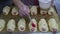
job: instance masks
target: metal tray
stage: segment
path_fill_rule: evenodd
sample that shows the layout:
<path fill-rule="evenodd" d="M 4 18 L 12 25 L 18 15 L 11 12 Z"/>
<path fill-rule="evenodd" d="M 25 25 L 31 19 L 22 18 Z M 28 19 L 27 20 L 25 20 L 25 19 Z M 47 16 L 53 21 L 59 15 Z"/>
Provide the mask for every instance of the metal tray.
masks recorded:
<path fill-rule="evenodd" d="M 6 31 L 7 24 L 10 19 L 15 19 L 16 22 L 16 28 L 14 34 L 19 34 L 20 33 L 21 34 L 22 33 L 22 34 L 25 34 L 26 33 L 26 34 L 40 34 L 41 33 L 42 34 L 42 32 L 39 32 L 39 28 L 38 31 L 36 33 L 31 33 L 29 32 L 29 29 L 27 25 L 29 24 L 29 21 L 27 17 L 23 17 L 26 20 L 26 24 L 27 24 L 26 26 L 26 30 L 24 32 L 20 32 L 18 31 L 17 24 L 20 18 L 23 18 L 18 15 L 17 16 L 13 16 L 11 15 L 11 10 L 10 13 L 8 15 L 4 15 L 2 14 L 0 15 L 0 19 L 4 19 L 6 21 L 6 24 L 4 30 L 2 32 L 0 32 L 1 34 L 5 34 L 5 33 L 8 34 L 8 32 Z M 38 6 L 38 14 L 37 15 L 31 16 L 32 18 L 35 18 L 37 20 L 38 23 L 41 18 L 45 18 L 47 21 L 49 18 L 51 18 L 51 17 L 55 18 L 58 23 L 58 25 L 60 25 L 60 23 L 59 23 L 59 18 L 57 14 L 57 12 L 55 12 L 55 15 L 50 16 L 47 14 L 47 15 L 45 15 L 45 17 L 39 14 L 40 10 Z M 46 34 L 50 33 L 49 34 L 53 32 L 50 32 L 50 31 L 46 32 Z M 55 7 L 53 7 L 56 10 L 56 8 Z M 59 26 L 59 29 L 60 29 L 60 26 Z M 60 31 L 60 30 L 59 30 Z M 44 33 L 45 34 L 45 33 Z"/>

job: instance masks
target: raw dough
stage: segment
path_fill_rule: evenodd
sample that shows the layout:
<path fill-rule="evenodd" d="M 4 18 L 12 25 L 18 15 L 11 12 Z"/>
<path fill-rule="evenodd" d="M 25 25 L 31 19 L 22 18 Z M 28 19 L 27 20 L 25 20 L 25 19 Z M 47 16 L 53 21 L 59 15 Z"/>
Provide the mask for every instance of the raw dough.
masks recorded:
<path fill-rule="evenodd" d="M 32 6 L 30 10 L 31 11 L 31 15 L 37 15 L 37 6 Z"/>
<path fill-rule="evenodd" d="M 49 16 L 50 15 L 56 14 L 55 11 L 53 7 L 52 6 L 48 12 Z"/>
<path fill-rule="evenodd" d="M 11 14 L 12 12 L 12 15 L 18 15 L 18 8 L 17 7 L 13 7 L 12 10 Z"/>
<path fill-rule="evenodd" d="M 10 11 L 11 8 L 9 6 L 5 6 L 3 9 L 3 13 L 4 15 L 8 15 Z"/>
<path fill-rule="evenodd" d="M 16 20 L 12 19 L 8 21 L 7 27 L 7 31 L 10 32 L 14 32 L 15 28 L 15 21 Z"/>
<path fill-rule="evenodd" d="M 36 32 L 37 30 L 37 21 L 35 19 L 31 19 L 30 23 L 29 24 L 29 30 L 32 32 Z"/>
<path fill-rule="evenodd" d="M 5 23 L 5 20 L 1 19 L 0 19 L 0 32 L 4 29 L 6 21 Z"/>
<path fill-rule="evenodd" d="M 45 19 L 40 19 L 39 24 L 38 22 L 39 30 L 42 32 L 48 32 L 48 27 L 47 23 Z"/>
<path fill-rule="evenodd" d="M 50 18 L 48 21 L 49 27 L 52 32 L 57 32 L 59 30 L 58 25 L 55 19 L 54 18 Z"/>
<path fill-rule="evenodd" d="M 26 23 L 25 18 L 24 20 L 23 18 L 19 20 L 18 23 L 18 30 L 21 31 L 25 31 L 26 25 Z"/>

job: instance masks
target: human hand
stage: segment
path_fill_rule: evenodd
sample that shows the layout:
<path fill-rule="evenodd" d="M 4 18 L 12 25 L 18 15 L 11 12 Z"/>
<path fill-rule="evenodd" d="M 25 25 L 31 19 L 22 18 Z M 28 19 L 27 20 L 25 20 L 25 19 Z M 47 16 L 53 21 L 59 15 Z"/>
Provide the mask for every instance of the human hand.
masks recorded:
<path fill-rule="evenodd" d="M 24 5 L 20 5 L 19 10 L 19 15 L 22 16 L 28 16 L 30 11 L 28 6 L 27 6 L 23 4 Z"/>

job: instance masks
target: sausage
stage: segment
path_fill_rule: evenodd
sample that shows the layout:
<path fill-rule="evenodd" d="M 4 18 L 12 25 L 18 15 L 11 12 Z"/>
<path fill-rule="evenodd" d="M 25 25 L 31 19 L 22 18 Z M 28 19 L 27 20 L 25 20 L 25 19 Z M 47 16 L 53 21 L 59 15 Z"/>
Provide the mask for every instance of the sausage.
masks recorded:
<path fill-rule="evenodd" d="M 37 21 L 35 19 L 31 19 L 30 23 L 29 24 L 29 30 L 32 32 L 36 32 L 37 30 Z"/>
<path fill-rule="evenodd" d="M 12 19 L 8 21 L 7 27 L 7 31 L 10 32 L 14 32 L 15 28 L 15 21 L 16 20 Z"/>
<path fill-rule="evenodd" d="M 12 15 L 18 15 L 18 8 L 17 7 L 13 7 L 12 10 L 11 14 L 12 12 Z"/>
<path fill-rule="evenodd" d="M 41 18 L 38 24 L 39 28 L 39 30 L 42 32 L 48 32 L 49 28 L 48 30 L 48 26 L 46 21 L 43 17 L 42 20 Z"/>
<path fill-rule="evenodd" d="M 32 6 L 30 10 L 31 11 L 31 15 L 37 15 L 37 6 Z"/>
<path fill-rule="evenodd" d="M 58 25 L 55 19 L 54 18 L 50 18 L 48 21 L 49 27 L 52 32 L 57 32 L 59 30 Z"/>
<path fill-rule="evenodd" d="M 3 9 L 3 13 L 4 15 L 8 15 L 10 11 L 11 8 L 9 6 L 5 6 Z"/>
<path fill-rule="evenodd" d="M 45 10 L 40 10 L 40 14 L 42 15 L 46 15 L 47 13 L 47 11 Z"/>
<path fill-rule="evenodd" d="M 23 18 L 19 20 L 18 23 L 18 30 L 21 31 L 25 31 L 26 25 L 26 23 L 25 18 L 24 20 Z"/>
<path fill-rule="evenodd" d="M 6 21 L 5 23 L 5 20 L 1 19 L 0 19 L 0 32 L 4 29 Z"/>

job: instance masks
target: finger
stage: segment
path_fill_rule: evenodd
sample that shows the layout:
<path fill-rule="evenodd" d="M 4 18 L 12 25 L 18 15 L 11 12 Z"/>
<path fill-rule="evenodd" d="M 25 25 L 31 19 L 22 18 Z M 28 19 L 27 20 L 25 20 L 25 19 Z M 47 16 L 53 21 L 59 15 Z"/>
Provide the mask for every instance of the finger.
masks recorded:
<path fill-rule="evenodd" d="M 21 13 L 20 16 L 23 16 Z"/>
<path fill-rule="evenodd" d="M 24 6 L 24 9 L 23 10 L 29 13 L 30 11 L 28 6 Z"/>
<path fill-rule="evenodd" d="M 30 20 L 31 20 L 31 16 L 28 14 L 26 14 L 26 17 Z"/>
<path fill-rule="evenodd" d="M 28 8 L 27 7 L 26 12 L 30 13 L 30 9 Z"/>
<path fill-rule="evenodd" d="M 26 11 L 21 10 L 21 13 L 25 16 L 27 16 L 28 12 Z"/>
<path fill-rule="evenodd" d="M 26 13 L 24 11 L 22 12 L 23 16 L 26 16 Z"/>
<path fill-rule="evenodd" d="M 26 11 L 25 14 L 27 16 L 30 14 Z"/>
<path fill-rule="evenodd" d="M 24 11 L 21 11 L 22 16 L 26 16 L 26 15 Z"/>
<path fill-rule="evenodd" d="M 29 16 L 29 13 L 28 12 L 24 12 L 25 17 L 26 16 Z"/>
<path fill-rule="evenodd" d="M 22 16 L 23 16 L 22 12 L 23 11 L 19 10 L 19 15 Z"/>
<path fill-rule="evenodd" d="M 28 7 L 27 12 L 30 13 L 30 9 Z"/>

